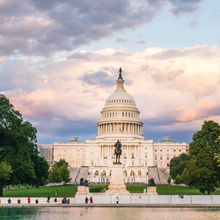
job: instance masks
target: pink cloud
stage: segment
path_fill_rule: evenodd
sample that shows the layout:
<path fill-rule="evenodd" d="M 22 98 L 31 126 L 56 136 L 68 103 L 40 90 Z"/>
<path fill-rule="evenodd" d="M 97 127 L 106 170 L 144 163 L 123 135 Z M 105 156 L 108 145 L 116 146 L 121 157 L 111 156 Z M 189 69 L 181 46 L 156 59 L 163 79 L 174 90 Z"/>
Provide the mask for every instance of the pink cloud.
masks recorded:
<path fill-rule="evenodd" d="M 115 87 L 114 82 L 110 83 L 105 81 L 112 77 L 112 81 L 117 80 L 118 68 L 122 65 L 125 82 L 125 88 L 135 98 L 137 106 L 141 112 L 141 118 L 148 122 L 145 126 L 150 126 L 155 130 L 168 130 L 172 129 L 177 130 L 189 130 L 195 129 L 200 125 L 202 120 L 220 115 L 219 95 L 220 91 L 218 85 L 220 77 L 219 71 L 220 67 L 220 49 L 216 47 L 206 46 L 203 45 L 190 48 L 174 49 L 178 54 L 172 53 L 172 58 L 168 52 L 172 49 L 154 48 L 148 48 L 143 51 L 137 52 L 131 52 L 109 49 L 92 52 L 78 52 L 67 59 L 57 60 L 55 59 L 51 62 L 30 62 L 31 68 L 12 68 L 15 81 L 11 80 L 10 88 L 7 92 L 13 103 L 21 112 L 24 116 L 34 118 L 51 118 L 62 117 L 68 120 L 72 120 L 97 121 L 101 110 L 108 96 L 114 91 Z M 163 60 L 154 58 L 158 55 L 163 52 Z M 18 79 L 21 81 L 22 88 L 16 87 Z M 23 65 L 28 66 L 28 60 Z M 7 81 L 0 76 L 0 80 Z M 90 77 L 99 77 L 94 80 Z M 8 74 L 6 69 L 4 74 Z"/>

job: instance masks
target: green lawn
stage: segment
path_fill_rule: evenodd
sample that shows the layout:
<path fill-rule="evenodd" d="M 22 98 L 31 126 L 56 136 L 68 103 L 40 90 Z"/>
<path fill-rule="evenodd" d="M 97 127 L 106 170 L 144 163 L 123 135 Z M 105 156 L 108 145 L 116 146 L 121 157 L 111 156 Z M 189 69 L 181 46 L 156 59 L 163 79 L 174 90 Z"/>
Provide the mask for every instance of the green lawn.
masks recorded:
<path fill-rule="evenodd" d="M 186 195 L 202 195 L 204 194 L 200 193 L 198 189 L 187 187 L 179 186 L 163 185 L 159 185 L 157 188 L 157 190 L 158 194 L 163 195 L 179 195 L 181 194 Z M 220 195 L 220 189 L 218 189 L 212 194 L 216 195 Z"/>
<path fill-rule="evenodd" d="M 159 195 L 181 195 L 179 194 L 188 195 L 202 195 L 204 194 L 200 193 L 198 189 L 187 187 L 180 186 L 164 185 L 158 185 L 157 187 L 157 191 Z M 127 189 L 130 193 L 142 193 L 144 189 L 145 185 L 129 185 L 128 184 Z M 218 189 L 212 194 L 216 195 L 220 195 L 220 189 Z"/>
<path fill-rule="evenodd" d="M 127 187 L 126 187 L 129 192 L 132 193 L 143 193 L 144 189 L 146 186 L 146 185 L 139 184 L 137 185 L 127 185 Z"/>
<path fill-rule="evenodd" d="M 108 185 L 104 184 L 90 184 L 89 187 L 89 191 L 92 193 L 104 192 L 108 190 Z"/>
<path fill-rule="evenodd" d="M 20 189 L 4 190 L 3 192 L 3 196 L 8 197 L 29 197 L 27 196 L 34 197 L 45 197 L 49 196 L 54 197 L 55 195 L 56 190 L 58 190 L 58 197 L 62 197 L 66 196 L 71 197 L 75 196 L 75 194 L 77 190 L 77 186 L 75 185 L 66 185 L 64 186 L 57 186 L 43 187 L 27 189 Z"/>
<path fill-rule="evenodd" d="M 58 190 L 58 197 L 63 197 L 65 196 L 70 197 L 74 197 L 77 189 L 77 185 L 66 185 L 64 186 L 58 186 L 44 187 L 28 189 L 19 189 L 5 190 L 4 189 L 3 196 L 8 197 L 29 197 L 27 196 L 34 197 L 45 197 L 49 196 L 54 197 L 55 195 L 55 191 Z M 159 195 L 202 195 L 197 189 L 186 187 L 179 186 L 163 185 L 158 185 L 157 187 L 157 191 Z M 138 185 L 127 185 L 127 190 L 131 193 L 142 193 L 144 190 L 145 185 L 141 184 L 136 184 Z M 108 185 L 100 184 L 91 184 L 90 187 L 90 192 L 102 192 L 107 190 L 108 189 Z M 220 189 L 218 189 L 213 193 L 216 195 L 220 195 Z"/>

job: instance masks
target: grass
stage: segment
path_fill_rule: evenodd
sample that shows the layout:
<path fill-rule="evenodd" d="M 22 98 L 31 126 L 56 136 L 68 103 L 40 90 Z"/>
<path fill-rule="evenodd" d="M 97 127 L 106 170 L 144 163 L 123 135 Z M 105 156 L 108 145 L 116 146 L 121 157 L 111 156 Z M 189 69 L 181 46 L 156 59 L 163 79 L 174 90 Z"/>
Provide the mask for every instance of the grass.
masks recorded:
<path fill-rule="evenodd" d="M 157 191 L 159 195 L 202 195 L 204 194 L 200 193 L 198 189 L 187 187 L 182 186 L 164 185 L 157 185 Z M 140 184 L 142 185 L 127 185 L 127 190 L 131 193 L 141 193 L 143 192 L 146 185 Z M 220 189 L 218 189 L 212 194 L 216 195 L 220 195 Z"/>
<path fill-rule="evenodd" d="M 128 187 L 126 187 L 129 192 L 132 193 L 143 193 L 144 189 L 145 187 L 146 189 L 146 185 L 142 184 L 135 185 L 137 184 L 133 185 L 132 184 L 130 185 L 130 184 L 126 186 Z"/>
<path fill-rule="evenodd" d="M 164 185 L 159 185 L 157 188 L 157 190 L 158 194 L 163 195 L 181 195 L 179 194 L 184 195 L 205 195 L 201 193 L 200 193 L 198 189 L 194 188 L 187 187 L 181 186 Z M 211 194 L 215 195 L 220 195 L 220 189 L 218 189 L 213 193 Z"/>
<path fill-rule="evenodd" d="M 63 186 L 57 186 L 43 187 L 27 189 L 17 189 L 5 190 L 4 189 L 3 196 L 8 197 L 29 197 L 27 196 L 34 197 L 45 197 L 49 196 L 54 197 L 55 195 L 56 190 L 58 190 L 58 197 L 63 197 L 65 196 L 70 197 L 74 197 L 76 193 L 77 189 L 77 185 L 67 185 Z M 204 194 L 200 193 L 198 189 L 187 187 L 180 186 L 164 185 L 158 185 L 157 187 L 157 191 L 159 195 L 202 195 Z M 127 185 L 127 190 L 131 193 L 143 193 L 144 189 L 147 186 L 143 184 L 138 184 L 134 185 Z M 90 184 L 89 189 L 90 187 L 90 192 L 102 192 L 107 190 L 108 189 L 108 185 L 100 184 Z M 218 189 L 212 194 L 216 195 L 220 195 L 220 189 Z"/>
<path fill-rule="evenodd" d="M 8 197 L 29 197 L 27 196 L 34 197 L 45 197 L 49 196 L 54 197 L 55 195 L 56 190 L 58 190 L 58 197 L 62 197 L 66 196 L 71 197 L 75 196 L 77 190 L 77 186 L 75 185 L 66 185 L 62 186 L 56 186 L 44 187 L 25 189 L 18 189 L 4 190 L 3 192 L 3 196 Z"/>
<path fill-rule="evenodd" d="M 108 190 L 108 185 L 104 184 L 90 184 L 89 187 L 89 191 L 92 193 L 104 192 Z"/>

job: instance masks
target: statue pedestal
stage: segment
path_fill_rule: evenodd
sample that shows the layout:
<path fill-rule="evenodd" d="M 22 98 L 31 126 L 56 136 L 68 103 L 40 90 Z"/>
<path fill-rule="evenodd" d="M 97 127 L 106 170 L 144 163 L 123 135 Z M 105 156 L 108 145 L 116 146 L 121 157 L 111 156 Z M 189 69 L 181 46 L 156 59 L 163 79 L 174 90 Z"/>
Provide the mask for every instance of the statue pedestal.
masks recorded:
<path fill-rule="evenodd" d="M 124 183 L 124 176 L 122 166 L 121 164 L 114 164 L 112 168 L 111 175 L 110 184 L 108 190 L 107 192 L 106 190 L 106 194 L 126 194 L 130 193 L 126 190 L 126 187 Z"/>
<path fill-rule="evenodd" d="M 158 195 L 157 191 L 156 190 L 156 186 L 151 186 L 147 187 L 147 194 L 150 195 Z"/>
<path fill-rule="evenodd" d="M 76 195 L 85 195 L 89 194 L 89 187 L 83 186 L 79 186 L 77 187 L 77 191 Z"/>

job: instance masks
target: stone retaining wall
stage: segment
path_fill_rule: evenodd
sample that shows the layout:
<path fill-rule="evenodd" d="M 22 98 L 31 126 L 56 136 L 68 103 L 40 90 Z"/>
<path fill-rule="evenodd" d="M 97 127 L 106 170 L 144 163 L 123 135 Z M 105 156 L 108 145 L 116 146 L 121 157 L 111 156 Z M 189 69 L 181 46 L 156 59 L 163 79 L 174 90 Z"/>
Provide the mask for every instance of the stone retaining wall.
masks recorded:
<path fill-rule="evenodd" d="M 97 194 L 87 194 L 88 200 L 88 205 L 92 205 L 96 206 L 101 205 L 101 206 L 105 205 L 108 206 L 115 205 L 118 200 L 119 205 L 138 206 L 136 205 L 145 206 L 143 205 L 150 206 L 157 206 L 155 205 L 162 206 L 216 206 L 220 206 L 220 195 L 186 195 L 182 196 L 174 195 L 151 195 L 141 194 L 135 193 L 137 194 L 131 194 L 111 195 L 97 193 Z M 50 203 L 47 202 L 47 198 L 37 197 L 38 201 L 39 201 L 38 205 L 43 205 L 49 206 L 60 205 L 63 198 L 57 198 L 57 202 L 54 202 L 54 197 L 50 199 Z M 70 205 L 82 206 L 85 205 L 85 199 L 86 195 L 76 195 L 75 198 L 71 197 L 70 200 Z M 35 203 L 36 197 L 31 197 L 31 202 L 32 203 L 28 204 L 27 197 L 20 197 L 21 205 L 36 205 Z M 8 197 L 0 197 L 0 206 L 4 206 L 8 205 Z M 11 205 L 18 205 L 17 200 L 19 199 L 16 197 L 11 197 Z M 93 204 L 90 203 L 90 198 L 92 196 Z"/>
<path fill-rule="evenodd" d="M 94 205 L 95 204 L 116 204 L 117 200 L 121 204 L 136 204 L 145 205 L 143 204 L 150 205 L 158 205 L 162 204 L 167 205 L 220 205 L 220 195 L 186 195 L 182 196 L 174 195 L 152 195 L 140 194 L 118 195 L 117 195 L 95 194 L 91 194 L 87 196 L 88 198 L 92 195 Z M 84 204 L 85 202 L 85 195 L 80 195 L 75 197 L 75 204 Z"/>

